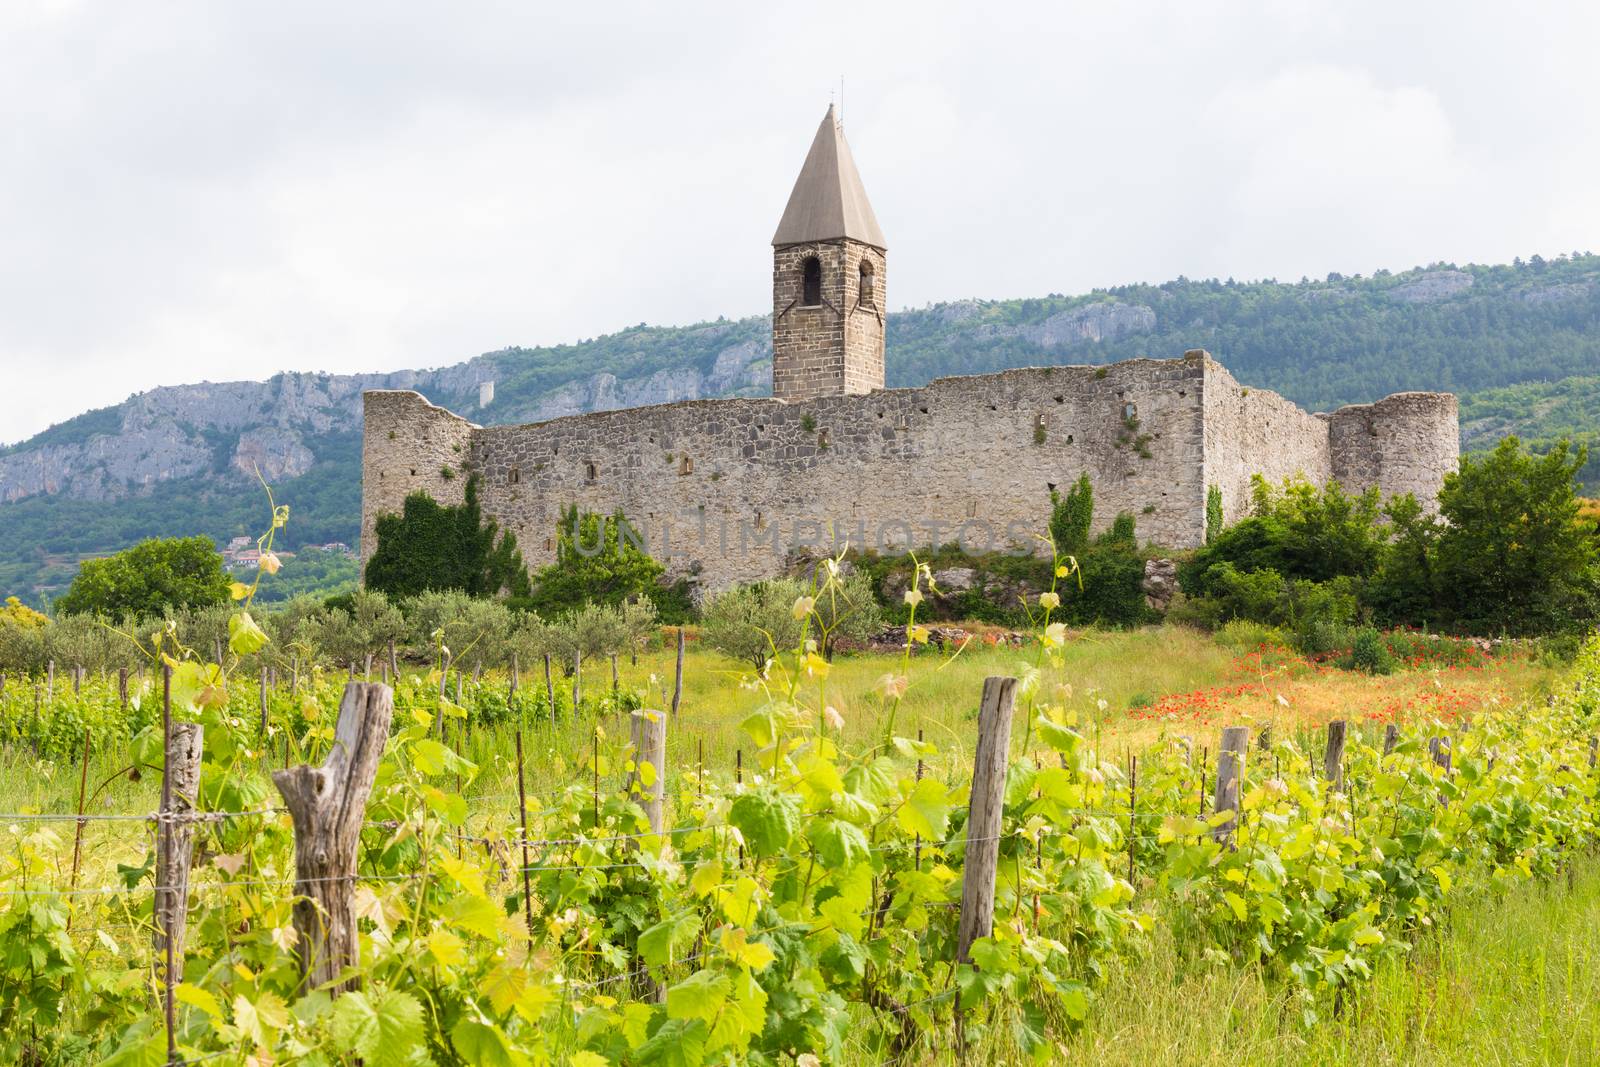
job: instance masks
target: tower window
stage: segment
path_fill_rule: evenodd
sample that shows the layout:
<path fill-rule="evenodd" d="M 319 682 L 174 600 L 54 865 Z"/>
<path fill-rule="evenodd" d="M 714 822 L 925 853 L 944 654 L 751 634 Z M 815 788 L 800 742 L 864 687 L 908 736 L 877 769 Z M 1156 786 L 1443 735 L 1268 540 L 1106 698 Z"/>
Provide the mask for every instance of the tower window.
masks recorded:
<path fill-rule="evenodd" d="M 598 476 L 598 469 L 595 463 L 590 462 L 586 464 L 585 472 L 587 481 L 592 482 L 596 481 Z"/>
<path fill-rule="evenodd" d="M 802 268 L 802 279 L 803 285 L 802 304 L 806 306 L 813 306 L 821 304 L 822 272 L 820 261 L 817 256 L 809 256 L 804 261 Z"/>
<path fill-rule="evenodd" d="M 685 455 L 680 457 L 679 464 L 679 475 L 684 476 L 692 474 L 694 469 L 693 459 Z"/>
<path fill-rule="evenodd" d="M 518 484 L 520 480 L 520 469 L 516 467 L 513 467 L 509 469 L 508 480 L 510 484 Z"/>
<path fill-rule="evenodd" d="M 870 308 L 875 306 L 874 271 L 871 263 L 866 259 L 862 259 L 859 270 L 859 305 Z"/>

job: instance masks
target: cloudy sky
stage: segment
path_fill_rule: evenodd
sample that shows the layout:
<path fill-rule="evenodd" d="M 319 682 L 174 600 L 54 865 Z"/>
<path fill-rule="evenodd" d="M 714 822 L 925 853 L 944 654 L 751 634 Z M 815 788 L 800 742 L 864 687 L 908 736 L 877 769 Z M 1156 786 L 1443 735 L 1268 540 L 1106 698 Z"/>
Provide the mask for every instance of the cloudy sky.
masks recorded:
<path fill-rule="evenodd" d="M 266 376 L 283 369 L 352 371 L 449 364 L 496 347 L 578 340 L 640 322 L 672 324 L 762 312 L 770 299 L 768 242 L 815 128 L 843 74 L 846 132 L 891 248 L 890 303 L 897 307 L 970 296 L 1012 298 L 1184 275 L 1293 278 L 1600 248 L 1600 6 L 1455 2 L 914 3 L 652 4 L 164 3 L 0 2 L 0 342 L 6 442 L 152 385 Z"/>

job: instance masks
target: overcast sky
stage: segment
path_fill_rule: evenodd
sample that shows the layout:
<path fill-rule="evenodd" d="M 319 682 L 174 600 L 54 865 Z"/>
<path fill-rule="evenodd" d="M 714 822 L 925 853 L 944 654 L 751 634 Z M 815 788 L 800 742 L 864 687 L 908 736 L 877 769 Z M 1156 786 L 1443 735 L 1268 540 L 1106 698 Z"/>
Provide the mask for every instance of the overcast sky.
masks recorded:
<path fill-rule="evenodd" d="M 764 312 L 770 300 L 770 240 L 799 165 L 842 73 L 846 133 L 889 244 L 891 307 L 965 297 L 1017 297 L 1184 276 L 1289 279 L 1600 248 L 1600 5 L 1477 2 L 1045 3 L 658 4 L 142 3 L 3 0 L 0 24 L 0 440 L 15 441 L 81 411 L 159 384 L 266 376 L 283 369 L 355 371 L 450 364 L 494 348 L 578 340 L 641 322 L 675 324 Z"/>

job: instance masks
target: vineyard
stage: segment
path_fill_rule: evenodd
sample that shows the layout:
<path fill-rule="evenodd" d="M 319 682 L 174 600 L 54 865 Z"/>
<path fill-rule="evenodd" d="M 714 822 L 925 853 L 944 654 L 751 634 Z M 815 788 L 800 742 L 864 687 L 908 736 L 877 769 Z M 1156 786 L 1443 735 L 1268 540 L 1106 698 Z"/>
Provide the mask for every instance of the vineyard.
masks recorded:
<path fill-rule="evenodd" d="M 1126 979 L 1162 951 L 1224 970 L 1254 969 L 1278 992 L 1286 1032 L 1307 1033 L 1350 1010 L 1381 970 L 1406 963 L 1449 922 L 1455 900 L 1570 879 L 1599 837 L 1600 642 L 1563 672 L 1472 656 L 1441 664 L 1420 652 L 1386 680 L 1351 676 L 1270 648 L 1249 650 L 1200 678 L 1172 675 L 1182 630 L 1131 635 L 1113 653 L 1150 659 L 1132 685 L 1183 686 L 1132 695 L 1085 683 L 1094 638 L 1052 623 L 1048 595 L 1027 647 L 927 648 L 914 621 L 904 653 L 823 659 L 816 606 L 835 579 L 795 604 L 808 634 L 759 675 L 690 654 L 687 679 L 670 643 L 634 665 L 578 675 L 456 671 L 442 639 L 432 663 L 378 662 L 373 679 L 279 660 L 243 611 L 219 655 L 183 648 L 169 632 L 138 636 L 150 667 L 120 676 L 61 672 L 1 682 L 0 1057 L 18 1064 L 534 1065 L 1055 1061 L 1069 1056 Z M 1323 691 L 1347 701 L 1363 685 L 1359 706 L 1305 709 Z"/>

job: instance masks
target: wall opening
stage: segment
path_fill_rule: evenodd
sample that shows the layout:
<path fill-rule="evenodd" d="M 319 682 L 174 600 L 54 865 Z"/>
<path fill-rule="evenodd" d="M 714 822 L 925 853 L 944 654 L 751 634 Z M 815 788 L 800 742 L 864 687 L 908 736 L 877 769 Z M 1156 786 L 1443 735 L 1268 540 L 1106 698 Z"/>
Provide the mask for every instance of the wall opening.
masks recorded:
<path fill-rule="evenodd" d="M 680 458 L 679 465 L 679 476 L 685 476 L 693 473 L 694 465 L 692 458 L 685 455 Z"/>
<path fill-rule="evenodd" d="M 859 273 L 859 304 L 870 309 L 875 306 L 875 279 L 872 264 L 866 258 L 860 262 Z"/>
<path fill-rule="evenodd" d="M 822 272 L 819 258 L 815 256 L 808 256 L 804 261 L 802 267 L 802 305 L 807 306 L 816 306 L 821 304 Z"/>
<path fill-rule="evenodd" d="M 588 482 L 595 482 L 598 477 L 598 469 L 596 463 L 590 462 L 585 464 L 585 477 Z"/>
<path fill-rule="evenodd" d="M 520 469 L 517 467 L 513 467 L 509 469 L 508 480 L 509 484 L 518 484 L 520 481 Z"/>

